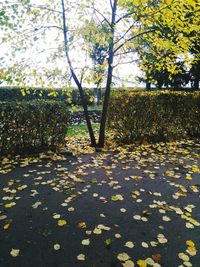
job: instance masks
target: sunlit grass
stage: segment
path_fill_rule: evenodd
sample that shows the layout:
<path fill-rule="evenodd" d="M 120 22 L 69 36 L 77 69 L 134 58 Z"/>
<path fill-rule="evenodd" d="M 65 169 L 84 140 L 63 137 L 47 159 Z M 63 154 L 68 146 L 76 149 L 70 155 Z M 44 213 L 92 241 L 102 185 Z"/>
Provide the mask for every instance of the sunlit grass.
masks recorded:
<path fill-rule="evenodd" d="M 88 110 L 91 111 L 97 111 L 102 110 L 102 105 L 98 105 L 94 104 L 92 105 L 88 105 Z M 70 111 L 74 110 L 75 111 L 83 111 L 83 109 L 82 105 L 77 105 L 72 108 L 70 105 L 69 109 Z"/>
<path fill-rule="evenodd" d="M 78 124 L 80 125 L 76 125 L 68 126 L 67 135 L 67 136 L 71 137 L 75 136 L 74 137 L 78 136 L 76 137 L 89 137 L 87 126 L 86 124 Z M 95 134 L 97 133 L 99 128 L 99 124 L 97 123 L 96 123 L 92 125 L 94 130 Z"/>

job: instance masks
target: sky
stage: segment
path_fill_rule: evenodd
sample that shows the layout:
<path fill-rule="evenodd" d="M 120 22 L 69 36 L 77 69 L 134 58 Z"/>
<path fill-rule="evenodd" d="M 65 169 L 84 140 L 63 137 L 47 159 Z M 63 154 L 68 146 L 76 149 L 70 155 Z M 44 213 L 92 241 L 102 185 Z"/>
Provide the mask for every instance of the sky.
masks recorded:
<path fill-rule="evenodd" d="M 56 67 L 64 75 L 67 68 L 66 58 L 62 57 L 58 59 L 49 60 L 54 49 L 58 47 L 59 41 L 63 42 L 62 41 L 63 36 L 57 35 L 57 29 L 51 28 L 46 31 L 46 35 L 44 40 L 39 39 L 35 43 L 34 47 L 30 47 L 30 49 L 20 51 L 12 54 L 13 49 L 12 46 L 16 48 L 18 44 L 17 38 L 20 39 L 20 35 L 16 36 L 11 32 L 11 41 L 12 45 L 6 44 L 0 44 L 0 58 L 4 58 L 3 66 L 11 66 L 13 63 L 18 62 L 18 64 L 24 64 L 24 70 L 27 65 L 27 77 L 31 68 L 38 70 L 42 68 L 47 69 L 47 73 Z M 121 79 L 114 79 L 114 86 L 120 86 L 122 85 L 132 87 L 139 85 L 135 78 L 137 76 L 142 74 L 135 62 L 130 64 L 126 64 L 119 66 L 113 76 L 117 76 Z M 90 59 L 85 60 L 85 53 L 77 47 L 82 47 L 82 42 L 77 40 L 77 45 L 71 50 L 70 54 L 74 62 L 73 63 L 77 71 L 86 64 L 91 68 L 92 66 Z M 100 6 L 100 11 L 104 10 L 106 17 L 106 10 L 108 6 L 109 2 L 108 0 L 96 0 L 95 4 Z M 76 22 L 77 24 L 77 15 L 75 10 L 70 12 L 71 13 L 67 13 L 69 19 L 71 23 Z M 30 26 L 30 22 L 26 19 L 24 26 L 20 34 L 24 35 L 23 34 Z M 37 5 L 41 5 L 41 1 L 37 0 L 31 0 L 32 4 Z M 7 35 L 7 33 L 0 31 L 0 40 Z M 34 86 L 35 81 L 29 77 L 28 82 Z M 93 87 L 94 85 L 85 82 L 84 86 L 88 87 L 89 86 Z M 43 24 L 46 26 L 52 26 L 51 22 Z M 49 0 L 43 0 L 42 4 L 46 4 L 44 3 Z M 11 61 L 9 58 L 6 54 L 11 55 Z M 133 58 L 138 58 L 134 54 Z M 129 59 L 125 60 L 129 62 Z"/>

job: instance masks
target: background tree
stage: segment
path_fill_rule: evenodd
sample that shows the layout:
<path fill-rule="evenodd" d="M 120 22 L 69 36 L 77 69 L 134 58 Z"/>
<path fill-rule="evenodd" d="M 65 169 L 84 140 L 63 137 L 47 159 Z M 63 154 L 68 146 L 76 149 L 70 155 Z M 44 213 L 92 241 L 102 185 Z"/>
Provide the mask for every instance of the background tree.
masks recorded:
<path fill-rule="evenodd" d="M 199 90 L 200 73 L 200 42 L 198 39 L 194 44 L 190 52 L 192 52 L 191 53 L 195 59 L 194 62 L 191 67 L 189 73 L 190 71 L 190 77 L 191 85 L 194 90 Z"/>
<path fill-rule="evenodd" d="M 161 11 L 156 13 L 147 21 L 141 23 L 142 27 L 146 29 L 157 29 L 146 36 L 143 35 L 140 39 L 137 39 L 135 43 L 140 59 L 140 65 L 145 74 L 143 81 L 146 81 L 146 86 L 149 90 L 150 84 L 156 81 L 159 87 L 165 84 L 167 86 L 175 86 L 186 85 L 189 79 L 188 72 L 190 67 L 190 74 L 194 69 L 194 71 L 199 68 L 194 66 L 198 66 L 199 58 L 198 46 L 199 40 L 198 36 L 199 26 L 199 17 L 196 15 L 199 9 L 197 1 L 186 1 L 183 0 L 179 1 L 164 1 L 166 4 L 166 8 Z M 152 10 L 153 1 L 148 7 Z M 196 46 L 195 53 L 192 52 Z M 194 75 L 197 77 L 197 84 L 198 82 L 198 75 Z"/>
<path fill-rule="evenodd" d="M 105 42 L 109 33 L 109 29 L 107 24 L 104 20 L 103 22 L 99 24 L 92 19 L 92 20 L 87 22 L 85 26 L 86 26 L 86 33 L 85 35 L 83 30 L 83 35 L 85 40 L 88 44 L 89 48 L 89 55 L 92 60 L 93 66 L 92 75 L 94 83 L 95 83 L 96 87 L 96 92 L 97 104 L 99 105 L 101 101 L 101 96 L 102 84 L 104 80 L 104 78 L 106 74 L 107 58 L 108 54 L 108 40 Z M 88 23 L 91 25 L 89 27 L 90 29 L 89 35 L 87 30 L 88 28 Z"/>

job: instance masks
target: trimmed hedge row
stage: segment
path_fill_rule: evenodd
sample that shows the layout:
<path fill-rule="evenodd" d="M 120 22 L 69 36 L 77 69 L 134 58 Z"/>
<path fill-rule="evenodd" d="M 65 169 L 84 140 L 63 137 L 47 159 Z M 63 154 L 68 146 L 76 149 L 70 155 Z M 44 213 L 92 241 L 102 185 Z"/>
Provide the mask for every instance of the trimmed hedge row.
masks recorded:
<path fill-rule="evenodd" d="M 10 101 L 37 100 L 41 99 L 52 100 L 64 101 L 68 104 L 81 105 L 81 100 L 80 95 L 78 90 L 74 89 L 66 91 L 66 90 L 57 89 L 51 90 L 53 89 L 26 88 L 26 89 L 15 87 L 0 87 L 0 101 Z M 91 89 L 86 89 L 84 90 L 85 94 L 85 98 L 88 105 L 90 105 L 94 103 L 95 93 L 95 91 Z"/>
<path fill-rule="evenodd" d="M 24 153 L 35 152 L 41 150 L 45 148 L 52 149 L 56 148 L 59 145 L 64 143 L 65 135 L 66 137 L 67 126 L 66 126 L 69 119 L 69 114 L 64 103 L 60 101 L 45 100 L 26 101 L 16 102 L 11 101 L 5 102 L 0 102 L 0 155 L 9 154 L 19 154 Z"/>
<path fill-rule="evenodd" d="M 135 141 L 168 141 L 183 138 L 187 138 L 200 137 L 200 92 L 192 93 L 163 91 L 151 92 L 127 92 L 125 91 L 118 94 L 113 95 L 110 102 L 108 118 L 108 127 L 113 130 L 115 138 L 121 142 L 129 144 Z"/>

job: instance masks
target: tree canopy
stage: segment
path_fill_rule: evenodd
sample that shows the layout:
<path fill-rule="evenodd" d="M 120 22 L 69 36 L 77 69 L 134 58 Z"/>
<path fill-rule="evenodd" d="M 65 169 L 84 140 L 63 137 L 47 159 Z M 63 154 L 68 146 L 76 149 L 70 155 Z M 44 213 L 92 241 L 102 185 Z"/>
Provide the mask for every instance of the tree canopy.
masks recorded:
<path fill-rule="evenodd" d="M 10 44 L 7 55 L 7 65 L 9 69 L 9 81 L 22 86 L 32 83 L 54 87 L 58 84 L 65 86 L 69 85 L 72 79 L 78 88 L 81 96 L 92 145 L 103 147 L 105 139 L 105 127 L 110 93 L 113 83 L 113 74 L 119 69 L 120 65 L 129 62 L 134 62 L 134 56 L 140 48 L 141 43 L 139 40 L 148 40 L 145 50 L 156 58 L 153 65 L 146 64 L 145 71 L 151 72 L 152 67 L 157 70 L 167 69 L 170 73 L 174 74 L 178 72 L 177 57 L 182 58 L 185 64 L 193 64 L 198 59 L 198 53 L 190 53 L 197 43 L 199 27 L 198 4 L 196 0 L 117 0 L 104 1 L 84 0 L 78 2 L 74 0 L 66 1 L 62 0 L 46 1 L 42 4 L 33 0 L 22 0 L 9 3 L 3 2 L 4 11 L 14 25 L 3 38 L 3 42 Z M 98 73 L 98 80 L 105 79 L 105 94 L 98 143 L 95 139 L 87 109 L 87 105 L 84 102 L 84 82 L 94 84 L 93 75 L 97 69 L 91 61 L 102 58 L 98 56 L 99 50 L 103 51 L 103 59 L 106 59 L 100 69 L 104 71 Z M 149 62 L 144 52 L 143 61 Z M 6 66 L 2 69 L 6 72 Z"/>

